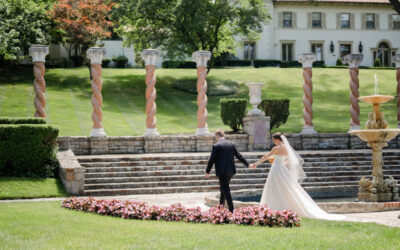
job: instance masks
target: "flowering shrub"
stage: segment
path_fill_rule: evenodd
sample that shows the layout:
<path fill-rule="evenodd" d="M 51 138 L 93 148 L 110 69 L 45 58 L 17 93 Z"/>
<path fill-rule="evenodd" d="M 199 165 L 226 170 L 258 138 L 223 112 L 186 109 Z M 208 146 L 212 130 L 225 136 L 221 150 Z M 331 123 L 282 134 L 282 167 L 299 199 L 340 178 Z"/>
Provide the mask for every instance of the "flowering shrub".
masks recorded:
<path fill-rule="evenodd" d="M 126 219 L 151 220 L 176 221 L 182 221 L 196 223 L 229 224 L 228 223 L 257 226 L 300 227 L 300 218 L 293 212 L 289 210 L 279 211 L 274 210 L 265 205 L 240 208 L 231 213 L 227 209 L 222 206 L 214 207 L 205 212 L 201 211 L 200 207 L 194 208 L 187 208 L 179 203 L 171 205 L 167 207 L 159 207 L 154 205 L 150 205 L 144 202 L 115 200 L 97 200 L 93 198 L 76 198 L 73 197 L 65 199 L 62 203 L 62 207 L 74 210 L 94 213 L 118 217 Z"/>

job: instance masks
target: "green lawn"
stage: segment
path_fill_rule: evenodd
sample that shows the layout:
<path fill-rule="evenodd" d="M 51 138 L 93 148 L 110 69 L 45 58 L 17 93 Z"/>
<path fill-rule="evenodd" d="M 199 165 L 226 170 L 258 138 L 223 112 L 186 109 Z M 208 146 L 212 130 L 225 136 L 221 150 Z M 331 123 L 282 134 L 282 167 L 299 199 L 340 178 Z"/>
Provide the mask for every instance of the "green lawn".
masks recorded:
<path fill-rule="evenodd" d="M 144 249 L 300 249 L 395 249 L 399 247 L 400 228 L 392 228 L 371 223 L 364 224 L 360 223 L 333 222 L 305 219 L 300 228 L 273 228 L 227 225 L 194 224 L 170 222 L 144 221 L 127 220 L 68 210 L 60 207 L 60 202 L 39 202 L 31 203 L 26 202 L 22 203 L 0 203 L 0 245 L 2 249 L 78 249 L 124 249 L 129 248 Z"/>
<path fill-rule="evenodd" d="M 14 199 L 37 198 L 59 197 L 63 197 L 68 196 L 64 189 L 59 179 L 47 178 L 43 179 L 37 178 L 18 178 L 0 177 L 0 199 Z"/>
<path fill-rule="evenodd" d="M 145 130 L 145 69 L 103 69 L 103 76 L 103 121 L 105 129 L 108 135 L 142 135 Z M 89 135 L 92 123 L 91 118 L 91 91 L 87 67 L 77 69 L 48 69 L 46 73 L 47 89 L 47 111 L 49 123 L 58 126 L 61 130 L 61 135 Z M 302 87 L 303 81 L 301 68 L 240 68 L 212 69 L 209 75 L 209 79 L 233 80 L 240 83 L 238 93 L 229 97 L 248 98 L 248 90 L 243 83 L 250 82 L 262 82 L 267 84 L 263 87 L 263 98 L 291 98 L 290 115 L 287 123 L 278 130 L 285 132 L 300 132 L 303 124 L 302 111 L 303 107 L 302 100 L 303 92 Z M 314 69 L 313 73 L 314 93 L 314 126 L 318 132 L 344 132 L 348 130 L 350 117 L 349 110 L 349 75 L 347 69 Z M 196 78 L 196 69 L 157 69 L 157 118 L 159 131 L 164 134 L 194 133 L 197 126 L 197 111 L 196 96 L 172 88 L 172 83 L 178 79 L 190 77 Z M 33 100 L 34 96 L 32 70 L 28 69 L 8 76 L 0 76 L 0 116 L 32 116 L 34 112 Z M 366 70 L 360 69 L 360 95 L 369 95 L 374 93 L 374 74 L 378 74 L 380 94 L 396 95 L 396 82 L 394 70 Z M 219 102 L 220 96 L 209 96 L 208 113 L 208 123 L 211 131 L 220 128 L 228 128 L 221 123 Z M 394 100 L 382 106 L 391 127 L 396 127 L 396 105 Z M 361 103 L 361 123 L 364 124 L 371 109 L 369 105 Z"/>

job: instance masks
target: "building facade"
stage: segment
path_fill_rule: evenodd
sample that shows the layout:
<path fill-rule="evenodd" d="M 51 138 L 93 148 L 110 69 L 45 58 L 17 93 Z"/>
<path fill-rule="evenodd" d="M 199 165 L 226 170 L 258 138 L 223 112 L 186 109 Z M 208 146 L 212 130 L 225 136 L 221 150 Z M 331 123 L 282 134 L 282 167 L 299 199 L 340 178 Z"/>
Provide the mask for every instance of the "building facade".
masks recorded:
<path fill-rule="evenodd" d="M 375 58 L 379 58 L 383 66 L 393 66 L 391 57 L 400 52 L 400 16 L 393 9 L 388 0 L 315 0 L 311 2 L 307 0 L 264 0 L 272 18 L 269 24 L 265 26 L 260 40 L 256 42 L 243 41 L 243 48 L 237 49 L 237 57 L 241 59 L 266 59 L 288 61 L 297 60 L 297 54 L 313 52 L 317 54 L 318 60 L 322 60 L 328 65 L 335 65 L 337 59 L 351 53 L 361 53 L 365 56 L 361 66 L 373 66 Z"/>

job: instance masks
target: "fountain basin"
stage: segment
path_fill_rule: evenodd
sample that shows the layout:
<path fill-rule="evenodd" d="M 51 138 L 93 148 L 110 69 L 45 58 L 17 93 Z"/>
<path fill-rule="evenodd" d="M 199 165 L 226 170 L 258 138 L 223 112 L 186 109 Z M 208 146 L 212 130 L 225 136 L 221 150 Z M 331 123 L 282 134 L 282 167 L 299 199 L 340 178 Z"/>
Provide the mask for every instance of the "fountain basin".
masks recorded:
<path fill-rule="evenodd" d="M 388 95 L 372 95 L 370 96 L 364 96 L 357 98 L 360 100 L 367 103 L 376 104 L 380 104 L 385 103 L 393 99 L 395 97 Z"/>
<path fill-rule="evenodd" d="M 363 130 L 354 130 L 347 132 L 349 133 L 357 136 L 361 139 L 366 142 L 387 142 L 391 140 L 396 137 L 400 133 L 400 129 L 367 129 Z"/>

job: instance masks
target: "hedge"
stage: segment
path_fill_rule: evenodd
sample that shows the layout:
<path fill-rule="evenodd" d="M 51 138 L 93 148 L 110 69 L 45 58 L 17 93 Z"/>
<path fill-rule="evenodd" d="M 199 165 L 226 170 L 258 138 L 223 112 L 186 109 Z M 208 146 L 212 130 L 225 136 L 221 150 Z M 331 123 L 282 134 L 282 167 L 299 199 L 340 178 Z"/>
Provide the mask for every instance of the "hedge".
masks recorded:
<path fill-rule="evenodd" d="M 55 156 L 56 150 L 56 140 L 59 133 L 58 129 L 49 125 L 38 125 L 0 125 L 0 176 L 21 177 L 45 177 L 54 176 L 55 169 L 57 165 Z"/>
<path fill-rule="evenodd" d="M 118 56 L 114 56 L 112 59 L 114 63 L 116 68 L 125 68 L 126 65 L 128 61 L 128 58 L 122 55 Z"/>
<path fill-rule="evenodd" d="M 230 127 L 234 132 L 238 131 L 240 127 L 243 123 L 243 119 L 245 115 L 247 103 L 247 99 L 222 99 L 220 100 L 221 110 L 221 117 L 224 124 L 230 126 Z"/>
<path fill-rule="evenodd" d="M 33 118 L 15 117 L 0 117 L 0 124 L 46 124 L 46 120 L 43 118 Z"/>
<path fill-rule="evenodd" d="M 192 61 L 163 61 L 162 63 L 162 67 L 165 68 L 196 68 L 196 62 Z"/>
<path fill-rule="evenodd" d="M 264 67 L 279 67 L 281 63 L 281 61 L 279 60 L 254 60 L 254 66 L 255 68 Z"/>
<path fill-rule="evenodd" d="M 288 99 L 264 99 L 258 107 L 264 111 L 265 115 L 270 117 L 270 129 L 277 128 L 282 124 L 285 124 L 288 118 L 289 114 L 289 108 L 290 100 Z"/>

